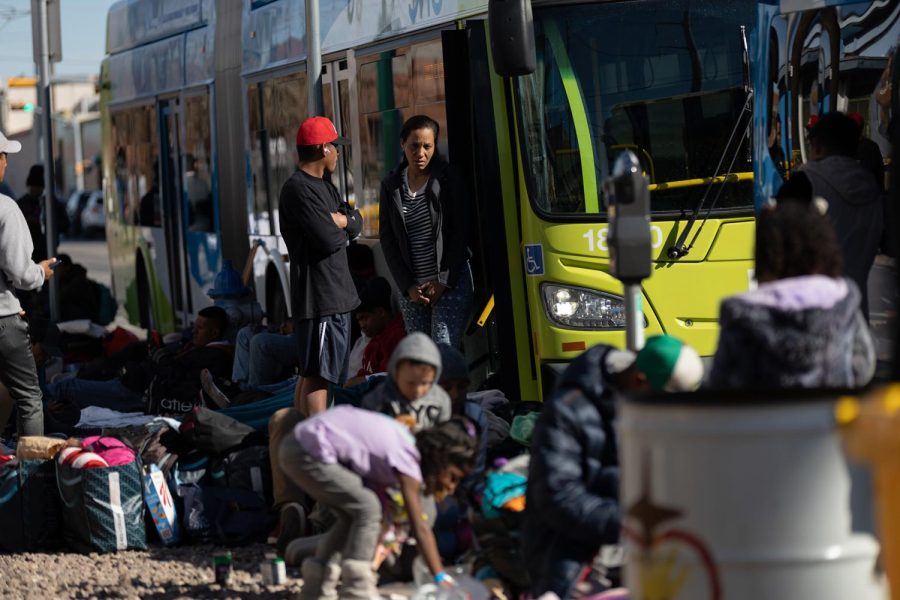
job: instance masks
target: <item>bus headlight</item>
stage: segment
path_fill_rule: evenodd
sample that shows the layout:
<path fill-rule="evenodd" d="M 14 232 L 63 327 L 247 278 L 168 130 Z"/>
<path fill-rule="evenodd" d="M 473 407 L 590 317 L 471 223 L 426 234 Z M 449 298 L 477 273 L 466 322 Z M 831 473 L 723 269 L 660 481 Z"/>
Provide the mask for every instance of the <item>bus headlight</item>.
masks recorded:
<path fill-rule="evenodd" d="M 601 292 L 578 287 L 549 284 L 545 283 L 540 286 L 546 312 L 551 321 L 564 327 L 584 329 L 625 329 L 626 323 L 624 301 L 621 297 Z"/>

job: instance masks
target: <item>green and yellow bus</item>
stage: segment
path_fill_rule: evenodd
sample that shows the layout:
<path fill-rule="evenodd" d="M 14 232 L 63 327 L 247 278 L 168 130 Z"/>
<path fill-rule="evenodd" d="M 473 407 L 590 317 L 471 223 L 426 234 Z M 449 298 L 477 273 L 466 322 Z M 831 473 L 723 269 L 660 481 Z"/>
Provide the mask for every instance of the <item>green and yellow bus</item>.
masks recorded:
<path fill-rule="evenodd" d="M 378 182 L 400 161 L 399 127 L 407 117 L 425 112 L 442 124 L 440 150 L 469 180 L 473 221 L 470 243 L 478 307 L 464 344 L 473 369 L 490 377 L 513 398 L 540 399 L 561 366 L 595 343 L 625 344 L 622 285 L 609 275 L 606 211 L 601 186 L 618 154 L 627 149 L 637 154 L 651 182 L 654 269 L 642 286 L 646 334 L 669 332 L 693 344 L 704 356 L 715 351 L 719 300 L 751 285 L 754 217 L 749 130 L 752 99 L 746 42 L 756 19 L 755 1 L 663 0 L 532 3 L 537 68 L 526 76 L 502 77 L 494 68 L 485 0 L 320 0 L 320 22 L 325 112 L 352 142 L 334 175 L 335 184 L 366 216 L 363 242 L 377 248 Z M 115 291 L 136 321 L 164 329 L 183 326 L 206 301 L 204 293 L 224 256 L 242 265 L 250 250 L 254 289 L 271 318 L 290 314 L 287 255 L 278 228 L 277 202 L 280 186 L 295 168 L 294 131 L 308 113 L 305 6 L 297 0 L 187 0 L 176 7 L 160 0 L 121 1 L 110 10 L 108 52 L 103 71 L 104 162 L 110 248 Z"/>

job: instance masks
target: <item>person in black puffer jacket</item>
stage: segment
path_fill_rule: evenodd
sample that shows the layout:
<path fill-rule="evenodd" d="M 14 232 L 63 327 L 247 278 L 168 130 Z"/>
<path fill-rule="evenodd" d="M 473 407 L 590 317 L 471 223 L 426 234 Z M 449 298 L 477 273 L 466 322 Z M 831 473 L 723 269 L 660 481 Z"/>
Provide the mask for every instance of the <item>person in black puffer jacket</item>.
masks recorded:
<path fill-rule="evenodd" d="M 616 434 L 614 428 L 616 395 L 621 392 L 664 391 L 689 391 L 699 386 L 703 373 L 702 362 L 693 349 L 670 336 L 653 336 L 638 355 L 603 345 L 594 346 L 575 359 L 563 373 L 553 394 L 545 403 L 534 430 L 522 536 L 525 565 L 531 576 L 531 588 L 535 598 L 552 591 L 564 600 L 569 597 L 580 573 L 603 545 L 618 544 L 621 514 L 618 501 L 619 469 Z"/>

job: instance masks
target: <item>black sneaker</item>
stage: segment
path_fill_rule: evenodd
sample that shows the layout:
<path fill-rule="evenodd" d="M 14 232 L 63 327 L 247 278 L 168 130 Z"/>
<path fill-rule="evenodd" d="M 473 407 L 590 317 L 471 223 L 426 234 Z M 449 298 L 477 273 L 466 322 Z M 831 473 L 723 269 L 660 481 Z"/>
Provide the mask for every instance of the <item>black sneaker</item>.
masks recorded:
<path fill-rule="evenodd" d="M 281 508 L 280 513 L 279 522 L 280 532 L 276 542 L 276 547 L 279 556 L 283 557 L 288 544 L 295 539 L 307 535 L 307 521 L 306 512 L 303 506 L 298 503 L 289 503 Z"/>

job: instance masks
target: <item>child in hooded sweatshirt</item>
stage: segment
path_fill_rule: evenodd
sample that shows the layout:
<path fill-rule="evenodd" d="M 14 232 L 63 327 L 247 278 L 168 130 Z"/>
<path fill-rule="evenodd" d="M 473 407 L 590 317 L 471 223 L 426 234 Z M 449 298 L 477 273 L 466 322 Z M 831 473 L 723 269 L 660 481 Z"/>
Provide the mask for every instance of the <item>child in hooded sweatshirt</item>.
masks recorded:
<path fill-rule="evenodd" d="M 862 387 L 872 378 L 876 366 L 875 352 L 869 329 L 861 311 L 861 294 L 853 279 L 842 277 L 842 256 L 835 232 L 825 215 L 820 214 L 810 196 L 793 198 L 785 194 L 776 207 L 763 210 L 758 217 L 756 232 L 756 272 L 759 288 L 723 300 L 720 309 L 720 336 L 708 383 L 709 387 L 723 389 L 771 389 L 833 387 Z"/>
<path fill-rule="evenodd" d="M 387 415 L 403 422 L 416 432 L 449 420 L 452 414 L 451 400 L 446 392 L 438 384 L 442 365 L 440 351 L 430 337 L 420 332 L 409 334 L 399 342 L 391 356 L 388 367 L 388 377 L 386 381 L 368 393 L 362 400 L 362 408 Z"/>
<path fill-rule="evenodd" d="M 302 562 L 303 584 L 299 600 L 337 599 L 336 586 L 341 579 L 341 599 L 378 599 L 372 563 L 381 531 L 385 487 L 399 488 L 410 520 L 410 528 L 423 559 L 439 585 L 451 583 L 444 572 L 430 522 L 423 514 L 421 494 L 432 494 L 438 499 L 454 493 L 458 483 L 471 468 L 477 447 L 477 437 L 470 423 L 457 419 L 420 431 L 415 437 L 397 420 L 349 406 L 337 406 L 297 425 L 293 435 L 283 439 L 280 454 L 280 466 L 294 482 L 335 515 L 336 523 L 318 544 L 315 556 Z"/>

